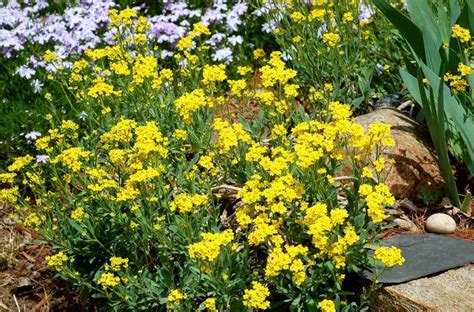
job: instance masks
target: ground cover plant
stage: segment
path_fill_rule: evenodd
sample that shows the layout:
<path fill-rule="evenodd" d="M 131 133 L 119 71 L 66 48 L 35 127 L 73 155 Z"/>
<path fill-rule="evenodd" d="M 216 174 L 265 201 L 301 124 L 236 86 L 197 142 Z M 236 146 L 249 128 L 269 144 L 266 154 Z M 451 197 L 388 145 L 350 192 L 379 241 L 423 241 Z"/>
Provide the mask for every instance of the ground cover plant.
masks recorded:
<path fill-rule="evenodd" d="M 152 24 L 134 10 L 109 10 L 111 41 L 101 47 L 86 50 L 83 55 L 67 57 L 70 67 L 59 66 L 60 56 L 53 50 L 45 51 L 43 58 L 47 66 L 55 67 L 50 78 L 64 94 L 51 102 L 62 101 L 72 117 L 64 120 L 60 114 L 45 116 L 52 128 L 32 139 L 34 151 L 11 160 L 1 178 L 0 200 L 13 206 L 21 224 L 35 229 L 44 240 L 52 244 L 55 252 L 45 259 L 57 276 L 69 282 L 86 297 L 101 299 L 105 310 L 208 310 L 213 311 L 273 309 L 344 311 L 364 309 L 366 304 L 342 287 L 346 273 L 360 271 L 369 265 L 381 269 L 402 264 L 404 260 L 398 249 L 379 247 L 378 242 L 384 216 L 384 207 L 394 202 L 381 173 L 391 162 L 381 156 L 385 147 L 394 145 L 388 124 L 374 123 L 366 130 L 353 121 L 350 105 L 337 101 L 333 84 L 327 83 L 310 102 L 311 109 L 305 110 L 300 100 L 304 88 L 296 83 L 298 71 L 287 66 L 280 51 L 252 50 L 253 60 L 244 65 L 223 60 L 216 61 L 208 51 L 213 33 L 203 22 L 195 22 L 176 44 L 176 53 L 169 61 L 159 58 L 167 46 L 146 38 Z M 335 175 L 344 165 L 351 168 L 350 182 L 342 185 Z M 232 197 L 220 190 L 236 191 Z"/>
<path fill-rule="evenodd" d="M 398 68 L 403 64 L 406 48 L 402 39 L 394 33 L 389 21 L 381 16 L 376 11 L 371 1 L 300 1 L 277 1 L 267 2 L 260 10 L 266 18 L 269 30 L 273 34 L 285 57 L 299 73 L 298 80 L 300 84 L 316 93 L 323 89 L 325 84 L 329 83 L 334 86 L 333 97 L 351 104 L 356 109 L 363 112 L 368 110 L 367 104 L 374 98 L 400 91 L 401 83 L 399 76 L 395 74 Z M 402 7 L 401 3 L 394 3 L 398 6 Z"/>

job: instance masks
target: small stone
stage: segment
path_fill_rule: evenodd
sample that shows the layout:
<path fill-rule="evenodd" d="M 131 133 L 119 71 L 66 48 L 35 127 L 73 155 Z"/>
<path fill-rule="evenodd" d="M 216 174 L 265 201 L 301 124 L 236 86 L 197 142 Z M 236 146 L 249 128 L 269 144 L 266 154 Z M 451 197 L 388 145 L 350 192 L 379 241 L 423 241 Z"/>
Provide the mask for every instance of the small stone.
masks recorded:
<path fill-rule="evenodd" d="M 441 213 L 437 213 L 432 215 L 426 220 L 426 227 L 427 231 L 434 233 L 443 234 L 451 234 L 455 232 L 456 228 L 456 223 L 453 218 L 445 214 Z"/>
<path fill-rule="evenodd" d="M 399 218 L 396 218 L 394 221 L 395 224 L 403 230 L 413 232 L 418 230 L 417 226 L 411 220 L 407 220 Z"/>

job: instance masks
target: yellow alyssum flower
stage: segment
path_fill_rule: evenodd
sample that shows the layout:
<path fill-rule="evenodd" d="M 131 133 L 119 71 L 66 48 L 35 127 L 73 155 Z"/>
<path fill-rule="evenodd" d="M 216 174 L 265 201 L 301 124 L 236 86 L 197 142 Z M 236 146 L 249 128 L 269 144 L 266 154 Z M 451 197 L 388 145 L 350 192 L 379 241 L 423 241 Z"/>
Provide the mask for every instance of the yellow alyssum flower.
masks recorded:
<path fill-rule="evenodd" d="M 81 222 L 89 216 L 87 214 L 82 207 L 78 207 L 80 208 L 77 208 L 71 212 L 71 218 L 77 221 Z"/>
<path fill-rule="evenodd" d="M 193 24 L 193 29 L 190 33 L 191 36 L 194 37 L 201 35 L 201 34 L 206 35 L 211 35 L 211 33 L 207 26 L 204 25 L 204 23 L 200 22 Z"/>
<path fill-rule="evenodd" d="M 220 118 L 216 118 L 213 124 L 213 128 L 217 131 L 219 136 L 218 139 L 217 146 L 221 154 L 224 154 L 230 151 L 233 147 L 237 147 L 239 142 L 247 143 L 247 144 L 252 142 L 250 135 L 246 131 L 241 123 L 235 123 L 231 124 L 226 121 L 224 121 Z"/>
<path fill-rule="evenodd" d="M 174 289 L 168 294 L 167 299 L 168 300 L 167 307 L 168 309 L 172 309 L 175 305 L 181 304 L 180 303 L 188 298 L 187 294 L 183 293 L 182 291 L 178 289 Z"/>
<path fill-rule="evenodd" d="M 63 151 L 53 159 L 50 162 L 54 164 L 60 162 L 69 169 L 74 172 L 78 172 L 82 165 L 82 159 L 87 159 L 93 154 L 89 151 L 85 151 L 80 147 L 71 147 Z"/>
<path fill-rule="evenodd" d="M 108 14 L 112 25 L 117 27 L 122 25 L 126 26 L 130 26 L 134 22 L 131 20 L 137 16 L 137 11 L 133 9 L 129 8 L 123 10 L 119 11 L 115 9 L 111 9 Z"/>
<path fill-rule="evenodd" d="M 323 34 L 323 42 L 327 44 L 330 48 L 334 48 L 340 41 L 340 39 L 341 39 L 339 34 L 331 32 L 326 32 L 328 33 Z"/>
<path fill-rule="evenodd" d="M 292 19 L 297 22 L 301 21 L 305 19 L 305 16 L 300 12 L 296 11 L 292 13 L 291 16 Z"/>
<path fill-rule="evenodd" d="M 243 297 L 243 305 L 247 307 L 265 310 L 269 308 L 270 303 L 266 298 L 271 294 L 268 288 L 259 282 L 253 280 L 251 289 L 245 289 Z"/>
<path fill-rule="evenodd" d="M 173 135 L 172 136 L 178 140 L 185 140 L 187 139 L 188 133 L 186 130 L 182 129 L 176 129 L 173 133 Z"/>
<path fill-rule="evenodd" d="M 287 84 L 289 85 L 285 85 L 284 90 L 286 96 L 290 98 L 293 98 L 298 96 L 298 93 L 299 85 L 293 84 Z"/>
<path fill-rule="evenodd" d="M 466 43 L 470 41 L 471 39 L 471 37 L 469 29 L 464 28 L 457 24 L 455 24 L 452 28 L 452 35 L 454 38 L 458 38 L 462 43 Z"/>
<path fill-rule="evenodd" d="M 204 305 L 208 311 L 217 311 L 216 304 L 216 299 L 214 298 L 207 298 L 204 302 L 203 301 Z"/>
<path fill-rule="evenodd" d="M 45 259 L 49 267 L 53 268 L 57 271 L 61 271 L 62 267 L 63 269 L 64 264 L 68 259 L 67 255 L 62 252 L 60 252 L 56 254 L 51 256 L 46 256 Z"/>
<path fill-rule="evenodd" d="M 263 49 L 259 48 L 253 51 L 253 55 L 254 59 L 257 59 L 255 60 L 265 57 L 265 51 Z"/>
<path fill-rule="evenodd" d="M 239 97 L 243 95 L 243 91 L 247 88 L 247 84 L 245 80 L 243 79 L 239 79 L 241 80 L 228 80 L 228 81 L 230 88 L 230 94 Z"/>
<path fill-rule="evenodd" d="M 354 17 L 352 13 L 351 12 L 347 12 L 343 14 L 343 21 L 346 22 L 352 22 L 354 19 Z"/>
<path fill-rule="evenodd" d="M 177 210 L 177 211 L 181 213 L 185 213 L 189 212 L 194 208 L 196 208 L 206 203 L 208 199 L 206 195 L 200 195 L 198 194 L 194 195 L 190 195 L 185 193 L 181 193 L 181 194 L 176 195 L 170 205 L 170 210 L 173 211 Z"/>
<path fill-rule="evenodd" d="M 401 254 L 401 250 L 394 246 L 390 247 L 381 247 L 377 249 L 374 253 L 374 258 L 381 261 L 386 267 L 392 267 L 396 265 L 403 265 L 403 264 L 405 260 Z"/>
<path fill-rule="evenodd" d="M 14 162 L 9 166 L 8 167 L 8 171 L 10 172 L 14 172 L 19 171 L 30 164 L 32 162 L 33 158 L 32 156 L 26 155 L 28 156 L 19 157 L 15 158 Z"/>
<path fill-rule="evenodd" d="M 181 38 L 178 42 L 176 46 L 179 51 L 190 50 L 194 47 L 195 43 L 194 42 L 190 36 L 186 36 L 186 37 Z"/>
<path fill-rule="evenodd" d="M 326 299 L 323 299 L 319 304 L 319 306 L 322 312 L 336 312 L 336 307 L 334 301 Z"/>
<path fill-rule="evenodd" d="M 205 155 L 203 156 L 201 156 L 198 162 L 198 165 L 203 168 L 207 170 L 214 168 L 214 164 L 212 160 L 212 157 Z"/>
<path fill-rule="evenodd" d="M 390 191 L 387 185 L 383 183 L 380 183 L 373 188 L 371 185 L 366 184 L 362 184 L 359 188 L 359 193 L 365 200 L 368 208 L 367 212 L 369 216 L 373 222 L 378 223 L 382 222 L 384 218 L 384 205 L 393 205 L 395 200 Z"/>
<path fill-rule="evenodd" d="M 175 100 L 174 104 L 178 113 L 186 124 L 191 124 L 191 114 L 199 109 L 208 105 L 208 100 L 203 89 L 196 89 L 191 92 L 187 92 Z"/>
<path fill-rule="evenodd" d="M 46 63 L 50 63 L 56 60 L 57 58 L 55 51 L 47 50 L 43 56 L 43 59 Z"/>
<path fill-rule="evenodd" d="M 313 9 L 310 13 L 310 19 L 313 20 L 322 20 L 324 17 L 326 13 L 326 10 L 324 9 Z"/>
<path fill-rule="evenodd" d="M 196 258 L 212 262 L 219 256 L 222 247 L 228 245 L 234 238 L 234 234 L 232 230 L 228 229 L 223 232 L 219 233 L 201 233 L 202 240 L 201 241 L 188 246 L 188 251 L 191 258 Z"/>
<path fill-rule="evenodd" d="M 120 284 L 120 279 L 119 277 L 114 275 L 114 273 L 109 272 L 106 272 L 102 273 L 97 282 L 98 285 L 102 286 L 103 289 L 110 288 L 112 288 Z"/>
<path fill-rule="evenodd" d="M 245 75 L 252 72 L 252 67 L 248 66 L 238 66 L 237 69 L 237 73 L 242 76 L 246 76 Z"/>
<path fill-rule="evenodd" d="M 226 73 L 226 65 L 224 64 L 212 65 L 205 64 L 203 70 L 203 80 L 202 80 L 205 85 L 209 84 L 212 82 L 221 82 L 225 80 L 227 78 Z"/>
<path fill-rule="evenodd" d="M 458 72 L 463 76 L 467 76 L 471 74 L 472 72 L 472 68 L 470 66 L 460 63 L 459 62 L 458 68 Z"/>
<path fill-rule="evenodd" d="M 122 95 L 122 91 L 116 91 L 113 86 L 105 82 L 104 78 L 100 77 L 97 78 L 93 80 L 94 86 L 90 88 L 88 92 L 87 91 L 88 96 L 90 96 L 94 98 L 112 96 L 110 95 L 120 96 Z"/>
<path fill-rule="evenodd" d="M 271 53 L 270 58 L 267 65 L 263 66 L 260 70 L 261 74 L 261 82 L 264 87 L 273 87 L 277 83 L 284 85 L 291 79 L 297 75 L 296 71 L 292 69 L 286 69 L 285 64 L 281 59 L 281 51 L 275 51 Z"/>
<path fill-rule="evenodd" d="M 129 265 L 129 260 L 130 259 L 126 258 L 117 257 L 114 256 L 110 258 L 110 265 L 106 265 L 106 270 L 111 270 L 117 272 L 123 267 L 123 268 L 127 269 Z"/>

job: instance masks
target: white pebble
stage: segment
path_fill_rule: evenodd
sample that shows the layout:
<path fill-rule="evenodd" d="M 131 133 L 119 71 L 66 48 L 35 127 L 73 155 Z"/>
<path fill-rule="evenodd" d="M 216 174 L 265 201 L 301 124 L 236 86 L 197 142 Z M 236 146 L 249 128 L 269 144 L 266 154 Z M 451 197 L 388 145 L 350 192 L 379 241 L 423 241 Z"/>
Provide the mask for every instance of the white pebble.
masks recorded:
<path fill-rule="evenodd" d="M 456 228 L 456 223 L 453 218 L 445 214 L 441 213 L 437 213 L 432 215 L 426 220 L 426 227 L 427 231 L 434 233 L 445 234 L 450 234 L 455 232 Z"/>

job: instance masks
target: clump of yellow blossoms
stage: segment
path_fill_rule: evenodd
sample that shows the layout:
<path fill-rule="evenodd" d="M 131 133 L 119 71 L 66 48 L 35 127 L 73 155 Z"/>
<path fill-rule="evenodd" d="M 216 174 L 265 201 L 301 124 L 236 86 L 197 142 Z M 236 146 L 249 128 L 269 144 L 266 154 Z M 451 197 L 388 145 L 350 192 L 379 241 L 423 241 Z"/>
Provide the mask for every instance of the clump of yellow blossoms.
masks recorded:
<path fill-rule="evenodd" d="M 326 299 L 325 299 L 319 303 L 319 306 L 322 312 L 335 312 L 336 310 L 335 304 L 333 301 Z"/>
<path fill-rule="evenodd" d="M 50 256 L 46 256 L 45 259 L 48 265 L 48 266 L 53 268 L 57 271 L 61 271 L 64 265 L 64 264 L 68 259 L 67 255 L 66 255 L 62 252 L 58 252 L 57 254 Z"/>
<path fill-rule="evenodd" d="M 173 211 L 177 211 L 180 213 L 186 213 L 190 212 L 194 209 L 196 209 L 200 206 L 206 203 L 208 199 L 206 195 L 198 195 L 200 194 L 191 195 L 184 193 L 183 193 L 176 195 L 176 196 L 170 205 L 170 210 Z"/>
<path fill-rule="evenodd" d="M 254 51 L 255 60 L 263 67 L 238 66 L 235 80 L 233 68 L 202 61 L 205 46 L 199 44 L 199 37 L 209 35 L 211 31 L 202 23 L 194 24 L 193 29 L 177 43 L 179 67 L 168 69 L 148 49 L 142 38 L 147 28 L 146 19 L 137 18 L 135 10 L 115 11 L 110 12 L 111 24 L 128 31 L 115 33 L 117 41 L 126 43 L 87 51 L 83 59 L 75 62 L 69 77 L 70 89 L 89 110 L 91 118 L 80 123 L 65 121 L 35 141 L 36 152 L 46 155 L 46 163 L 35 162 L 33 156 L 18 157 L 0 177 L 0 201 L 24 204 L 15 206 L 25 225 L 37 229 L 42 236 L 65 249 L 46 260 L 64 278 L 104 299 L 117 309 L 164 308 L 171 310 L 207 309 L 211 311 L 226 309 L 231 305 L 237 309 L 269 309 L 271 299 L 285 296 L 288 302 L 299 296 L 309 298 L 324 311 L 335 311 L 334 293 L 324 293 L 324 287 L 340 289 L 346 271 L 366 264 L 366 243 L 375 241 L 384 213 L 384 206 L 393 204 L 393 197 L 381 177 L 386 161 L 380 154 L 384 147 L 394 145 L 388 124 L 374 123 L 366 129 L 354 122 L 350 106 L 334 100 L 332 92 L 338 87 L 329 82 L 312 93 L 314 113 L 305 111 L 298 101 L 305 96 L 305 89 L 292 81 L 298 72 L 286 66 L 281 52 L 266 53 L 259 48 Z M 225 112 L 236 99 L 246 104 L 255 104 L 257 111 L 239 118 Z M 331 12 L 322 9 L 323 2 L 308 15 L 292 13 L 292 19 L 300 25 L 312 19 L 322 19 Z M 342 186 L 334 176 L 349 159 L 356 183 Z M 374 257 L 389 265 L 402 263 L 395 253 L 378 249 Z M 337 31 L 333 29 L 322 39 L 329 48 L 340 44 Z M 31 190 L 31 198 L 21 198 L 18 182 Z M 222 188 L 236 192 L 235 198 L 217 193 Z M 346 22 L 357 19 L 356 15 L 344 14 Z M 377 184 L 372 180 L 374 173 L 381 179 Z M 352 200 L 339 200 L 344 195 Z"/>
<path fill-rule="evenodd" d="M 220 233 L 201 233 L 202 240 L 200 242 L 193 244 L 188 247 L 189 254 L 191 258 L 196 258 L 212 262 L 219 256 L 222 247 L 228 245 L 234 238 L 234 234 L 232 230 L 227 230 Z"/>
<path fill-rule="evenodd" d="M 457 24 L 455 24 L 452 28 L 452 35 L 454 38 L 458 38 L 462 43 L 468 43 L 471 39 L 471 37 L 469 29 L 466 29 Z"/>
<path fill-rule="evenodd" d="M 402 265 L 406 261 L 405 260 L 401 254 L 401 250 L 394 246 L 390 247 L 381 247 L 377 249 L 374 253 L 374 258 L 381 261 L 386 267 L 392 267 L 396 265 Z"/>
<path fill-rule="evenodd" d="M 182 291 L 178 289 L 174 289 L 168 294 L 167 299 L 168 300 L 167 307 L 169 309 L 171 309 L 175 307 L 181 303 L 182 301 L 187 299 L 188 297 L 185 293 L 181 292 Z"/>
<path fill-rule="evenodd" d="M 114 275 L 114 273 L 108 272 L 104 272 L 99 278 L 97 282 L 98 285 L 102 286 L 103 289 L 110 288 L 112 288 L 120 284 L 120 279 L 119 277 Z"/>
<path fill-rule="evenodd" d="M 251 289 L 245 289 L 243 297 L 243 302 L 244 306 L 252 308 L 260 309 L 264 310 L 270 307 L 270 302 L 266 299 L 270 294 L 268 288 L 259 282 L 253 281 Z"/>

